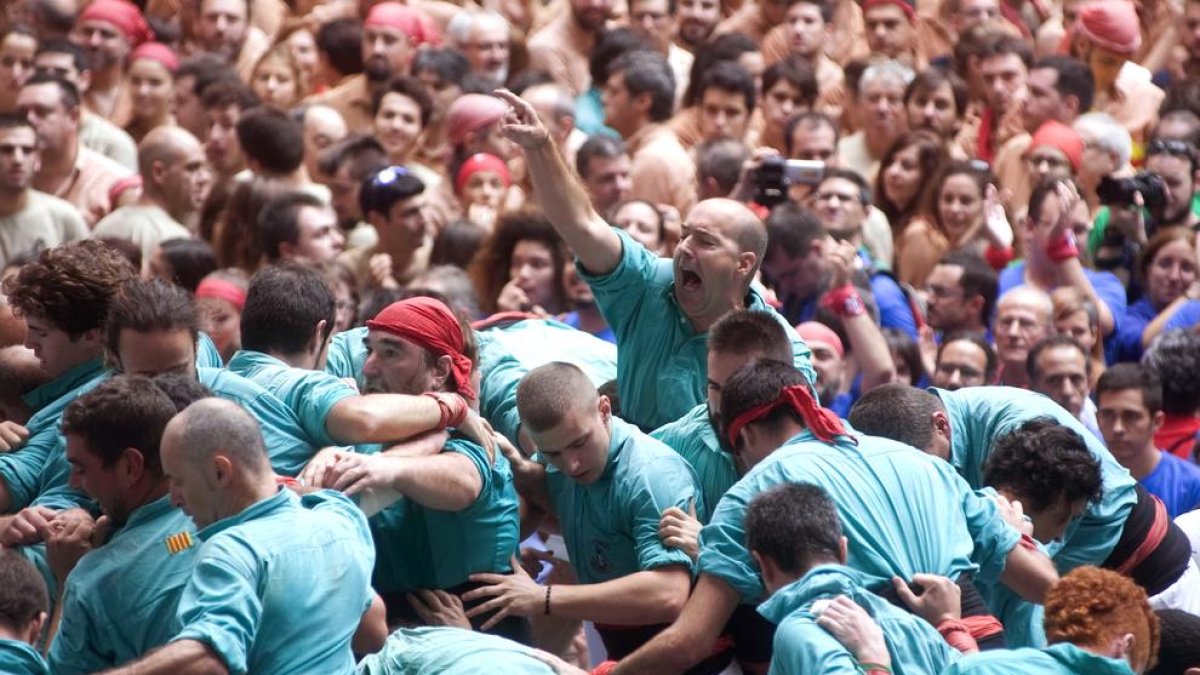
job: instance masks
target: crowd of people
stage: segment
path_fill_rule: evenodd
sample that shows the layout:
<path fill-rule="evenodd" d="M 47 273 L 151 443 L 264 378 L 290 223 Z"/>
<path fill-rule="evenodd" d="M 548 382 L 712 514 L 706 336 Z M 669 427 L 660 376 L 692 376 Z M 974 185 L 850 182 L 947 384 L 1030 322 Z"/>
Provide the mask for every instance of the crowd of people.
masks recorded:
<path fill-rule="evenodd" d="M 6 0 L 0 7 L 0 673 L 341 673 L 780 674 L 1200 674 L 1200 0 Z"/>

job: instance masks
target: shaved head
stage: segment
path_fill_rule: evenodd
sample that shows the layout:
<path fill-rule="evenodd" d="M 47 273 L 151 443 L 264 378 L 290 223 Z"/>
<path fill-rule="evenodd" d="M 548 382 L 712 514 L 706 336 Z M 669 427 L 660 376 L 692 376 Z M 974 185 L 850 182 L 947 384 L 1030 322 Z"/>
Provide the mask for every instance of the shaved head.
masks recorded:
<path fill-rule="evenodd" d="M 141 172 L 145 175 L 155 161 L 169 165 L 187 155 L 192 148 L 202 148 L 199 140 L 189 132 L 181 127 L 173 126 L 159 126 L 151 130 L 142 140 L 138 147 L 138 161 Z"/>
<path fill-rule="evenodd" d="M 765 255 L 767 240 L 767 229 L 761 219 L 743 203 L 725 198 L 714 198 L 699 203 L 693 208 L 693 212 L 702 209 L 726 224 L 727 232 L 738 244 L 741 251 L 754 253 L 760 262 Z"/>
<path fill-rule="evenodd" d="M 553 362 L 534 369 L 524 376 L 517 388 L 517 406 L 522 423 L 535 432 L 542 432 L 554 428 L 572 411 L 588 409 L 595 406 L 599 395 L 594 385 L 584 372 L 574 365 L 563 362 Z"/>
<path fill-rule="evenodd" d="M 170 422 L 164 435 L 170 435 L 180 443 L 190 462 L 197 464 L 207 463 L 218 453 L 226 456 L 240 469 L 253 473 L 272 472 L 259 425 L 253 417 L 236 403 L 218 398 L 204 398 L 190 405 Z"/>

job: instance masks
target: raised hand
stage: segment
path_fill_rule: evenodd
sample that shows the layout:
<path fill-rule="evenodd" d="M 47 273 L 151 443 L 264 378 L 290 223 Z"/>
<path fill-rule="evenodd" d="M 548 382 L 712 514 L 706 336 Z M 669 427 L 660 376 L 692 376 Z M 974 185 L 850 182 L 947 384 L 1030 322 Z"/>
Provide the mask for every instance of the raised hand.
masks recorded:
<path fill-rule="evenodd" d="M 549 141 L 549 132 L 543 124 L 532 105 L 509 90 L 501 88 L 494 91 L 494 95 L 500 98 L 509 104 L 510 110 L 506 113 L 501 130 L 505 136 L 524 149 L 531 150 L 543 147 Z"/>

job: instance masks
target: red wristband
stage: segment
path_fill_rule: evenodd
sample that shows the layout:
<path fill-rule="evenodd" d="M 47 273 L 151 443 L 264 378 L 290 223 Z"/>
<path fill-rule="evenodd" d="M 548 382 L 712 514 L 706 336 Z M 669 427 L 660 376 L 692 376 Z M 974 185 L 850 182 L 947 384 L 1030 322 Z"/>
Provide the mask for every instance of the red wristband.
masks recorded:
<path fill-rule="evenodd" d="M 425 392 L 424 395 L 433 399 L 438 403 L 440 412 L 439 428 L 456 427 L 463 422 L 469 410 L 466 401 L 459 395 L 442 392 Z"/>
<path fill-rule="evenodd" d="M 946 642 L 961 653 L 978 651 L 978 646 L 968 626 L 961 620 L 948 619 L 940 623 L 936 628 Z"/>
<path fill-rule="evenodd" d="M 1046 249 L 1046 253 L 1052 262 L 1058 263 L 1073 258 L 1079 258 L 1079 251 L 1074 234 L 1071 230 L 1065 230 L 1061 236 L 1048 243 Z"/>
<path fill-rule="evenodd" d="M 603 662 L 591 670 L 591 675 L 609 675 L 615 668 L 618 662 L 609 660 Z"/>
<path fill-rule="evenodd" d="M 829 310 L 838 316 L 844 318 L 857 317 L 866 313 L 865 304 L 856 287 L 849 282 L 839 287 L 828 291 L 820 301 L 821 306 Z"/>

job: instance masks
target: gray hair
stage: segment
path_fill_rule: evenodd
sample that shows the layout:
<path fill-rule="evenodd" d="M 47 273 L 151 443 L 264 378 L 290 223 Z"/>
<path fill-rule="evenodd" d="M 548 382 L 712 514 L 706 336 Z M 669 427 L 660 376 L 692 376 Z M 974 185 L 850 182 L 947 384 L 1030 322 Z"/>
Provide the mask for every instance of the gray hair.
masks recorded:
<path fill-rule="evenodd" d="M 180 414 L 183 427 L 181 441 L 191 462 L 205 462 L 218 452 L 228 455 L 240 469 L 257 473 L 272 471 L 259 424 L 253 416 L 236 403 L 220 398 L 211 397 L 202 399 L 190 405 Z"/>
<path fill-rule="evenodd" d="M 495 10 L 479 9 L 465 9 L 456 13 L 446 26 L 446 36 L 460 49 L 470 38 L 470 33 L 478 21 L 489 20 L 497 22 L 508 30 L 509 24 L 506 18 Z"/>
<path fill-rule="evenodd" d="M 1106 113 L 1098 112 L 1092 112 L 1080 116 L 1073 124 L 1073 129 L 1082 136 L 1087 135 L 1098 149 L 1117 155 L 1119 166 L 1124 166 L 1129 163 L 1132 155 L 1132 139 L 1128 130 L 1112 116 Z"/>
<path fill-rule="evenodd" d="M 880 81 L 897 84 L 904 88 L 914 79 L 915 73 L 912 69 L 896 60 L 889 59 L 872 63 L 863 71 L 858 84 L 858 91 L 861 96 L 868 84 L 872 84 Z"/>

